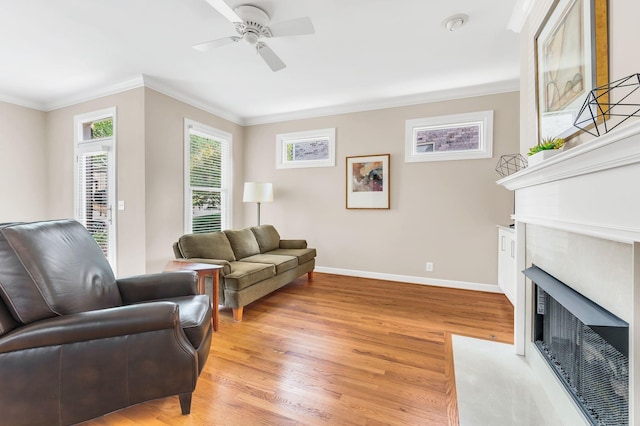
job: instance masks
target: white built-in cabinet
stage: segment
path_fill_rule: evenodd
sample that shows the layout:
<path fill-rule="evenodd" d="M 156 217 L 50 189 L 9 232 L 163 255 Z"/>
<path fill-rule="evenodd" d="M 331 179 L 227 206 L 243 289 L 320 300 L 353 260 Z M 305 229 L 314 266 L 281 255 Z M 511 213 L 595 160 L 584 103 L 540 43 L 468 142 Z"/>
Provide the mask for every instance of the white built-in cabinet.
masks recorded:
<path fill-rule="evenodd" d="M 513 228 L 498 226 L 498 285 L 508 298 L 512 304 L 515 304 L 515 295 L 516 245 L 515 233 Z"/>

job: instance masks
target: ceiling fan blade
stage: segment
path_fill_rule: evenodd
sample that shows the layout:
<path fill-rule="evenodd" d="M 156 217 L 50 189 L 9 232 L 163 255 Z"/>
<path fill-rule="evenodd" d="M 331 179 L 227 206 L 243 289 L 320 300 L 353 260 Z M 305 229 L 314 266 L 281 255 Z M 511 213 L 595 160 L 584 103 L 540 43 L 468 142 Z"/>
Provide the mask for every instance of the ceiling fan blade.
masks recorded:
<path fill-rule="evenodd" d="M 231 7 L 223 0 L 206 0 L 209 4 L 228 20 L 233 23 L 237 22 L 241 22 L 243 21 Z"/>
<path fill-rule="evenodd" d="M 234 36 L 231 37 L 227 37 L 214 40 L 194 45 L 192 47 L 197 50 L 201 52 L 206 52 L 212 49 L 220 47 L 229 44 L 234 43 L 240 40 L 240 37 Z"/>
<path fill-rule="evenodd" d="M 289 36 L 313 34 L 315 31 L 311 19 L 308 17 L 293 19 L 294 20 L 285 21 L 270 25 L 269 27 L 272 37 L 276 37 Z"/>
<path fill-rule="evenodd" d="M 278 71 L 286 67 L 286 65 L 275 53 L 271 48 L 264 43 L 261 42 L 256 46 L 257 52 L 267 64 L 274 72 Z"/>

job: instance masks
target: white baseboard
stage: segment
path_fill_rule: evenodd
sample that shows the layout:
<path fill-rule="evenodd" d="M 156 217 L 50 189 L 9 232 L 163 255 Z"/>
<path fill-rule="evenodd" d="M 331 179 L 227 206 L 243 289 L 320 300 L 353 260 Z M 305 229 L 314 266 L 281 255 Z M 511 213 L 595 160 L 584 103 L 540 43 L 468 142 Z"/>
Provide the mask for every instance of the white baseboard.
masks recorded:
<path fill-rule="evenodd" d="M 468 282 L 409 276 L 374 272 L 362 271 L 327 267 L 315 266 L 315 272 L 375 279 L 390 281 L 451 288 L 496 293 L 503 293 L 501 289 L 495 284 L 489 284 Z"/>

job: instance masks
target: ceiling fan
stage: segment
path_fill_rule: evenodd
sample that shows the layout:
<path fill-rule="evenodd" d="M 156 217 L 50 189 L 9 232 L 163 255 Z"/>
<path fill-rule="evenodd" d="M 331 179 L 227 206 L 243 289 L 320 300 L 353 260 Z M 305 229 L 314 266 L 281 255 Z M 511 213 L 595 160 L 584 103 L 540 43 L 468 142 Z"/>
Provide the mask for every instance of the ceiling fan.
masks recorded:
<path fill-rule="evenodd" d="M 283 69 L 286 65 L 262 39 L 266 38 L 314 34 L 314 27 L 309 17 L 303 17 L 274 24 L 270 24 L 270 17 L 264 10 L 252 5 L 242 5 L 233 9 L 222 0 L 207 0 L 208 3 L 227 19 L 234 24 L 238 35 L 218 39 L 194 45 L 193 48 L 203 52 L 242 40 L 248 44 L 255 47 L 257 52 L 274 72 Z"/>

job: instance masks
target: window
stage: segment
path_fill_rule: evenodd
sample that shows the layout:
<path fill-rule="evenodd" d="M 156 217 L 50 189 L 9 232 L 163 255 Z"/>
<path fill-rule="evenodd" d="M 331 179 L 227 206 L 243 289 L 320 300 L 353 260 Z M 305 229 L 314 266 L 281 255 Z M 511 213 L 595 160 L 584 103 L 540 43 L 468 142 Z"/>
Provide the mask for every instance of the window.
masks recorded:
<path fill-rule="evenodd" d="M 405 135 L 405 161 L 410 162 L 492 158 L 492 141 L 493 111 L 481 111 L 479 112 L 406 120 Z"/>
<path fill-rule="evenodd" d="M 232 138 L 230 134 L 190 120 L 185 119 L 185 233 L 199 233 L 217 231 L 231 228 L 232 195 L 231 168 L 231 148 Z"/>
<path fill-rule="evenodd" d="M 114 270 L 116 266 L 116 220 L 113 207 L 116 199 L 115 173 L 116 121 L 116 111 L 115 108 L 74 116 L 75 152 L 75 200 L 74 204 L 75 218 L 87 228 L 102 250 Z"/>
<path fill-rule="evenodd" d="M 335 166 L 335 128 L 313 130 L 276 135 L 276 167 L 280 169 L 285 168 L 320 167 L 328 167 Z"/>

